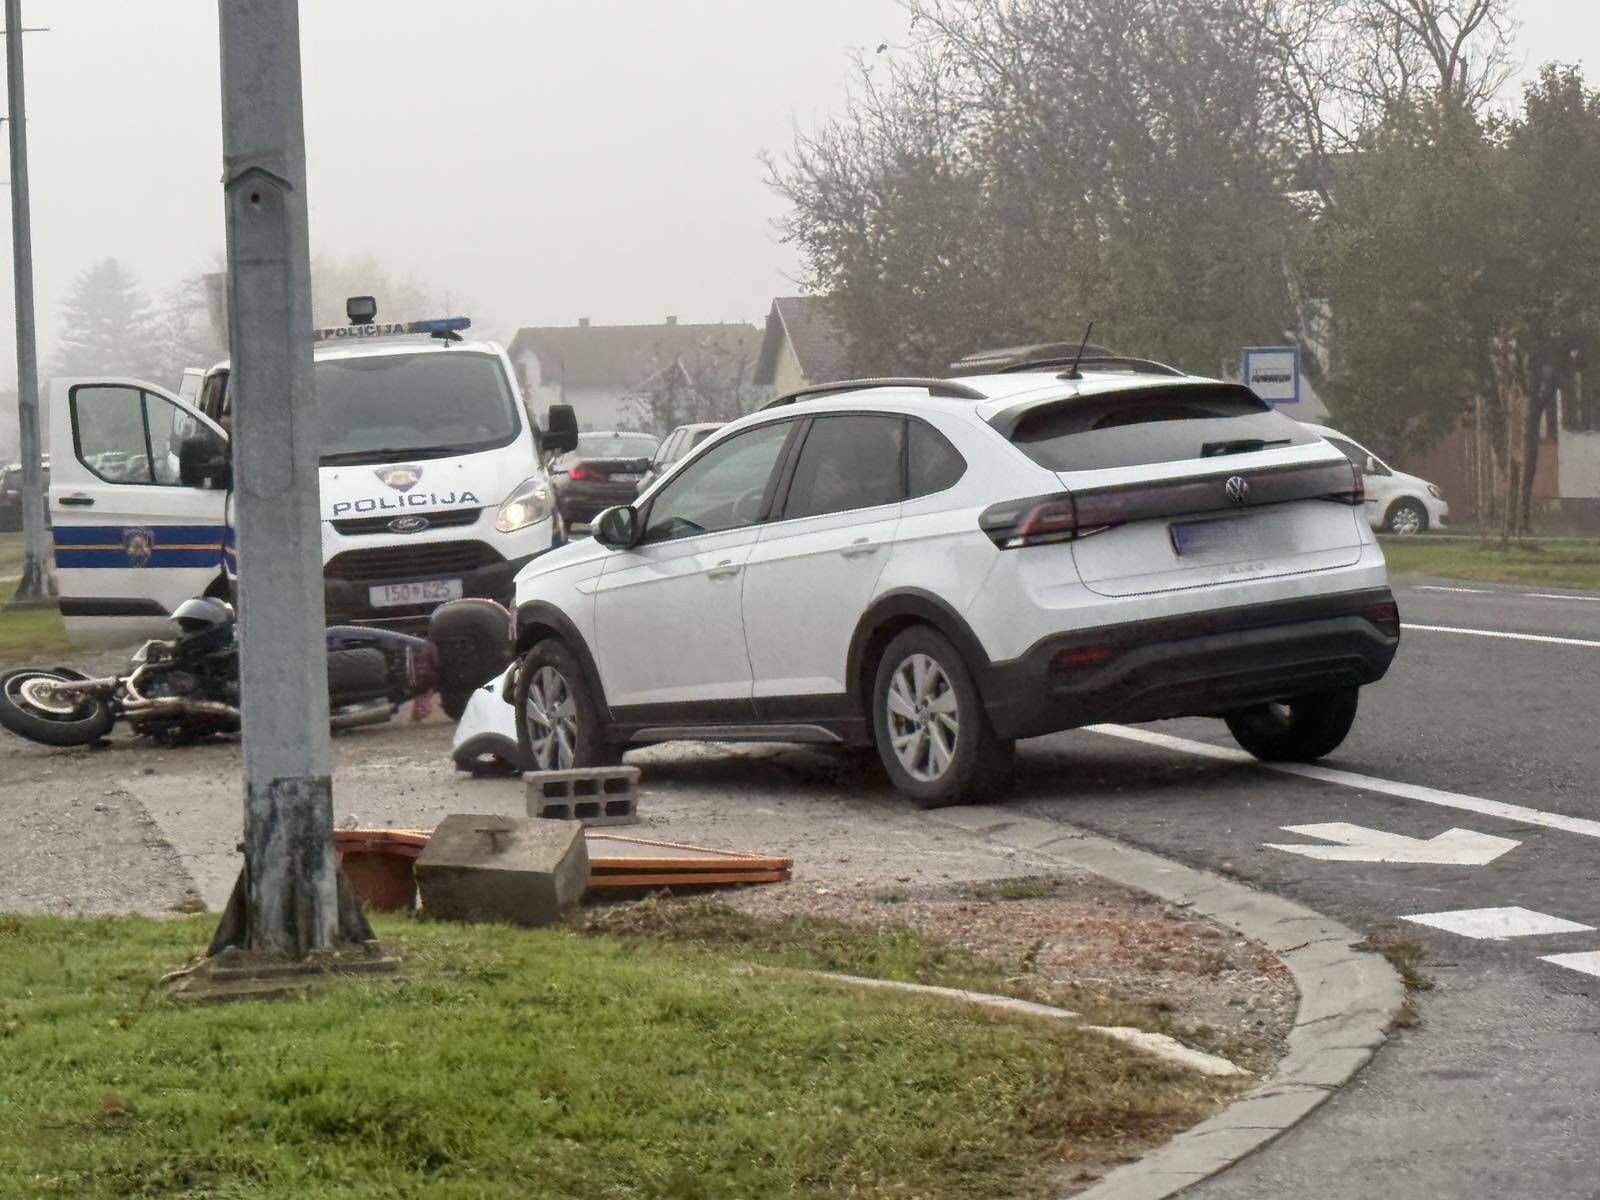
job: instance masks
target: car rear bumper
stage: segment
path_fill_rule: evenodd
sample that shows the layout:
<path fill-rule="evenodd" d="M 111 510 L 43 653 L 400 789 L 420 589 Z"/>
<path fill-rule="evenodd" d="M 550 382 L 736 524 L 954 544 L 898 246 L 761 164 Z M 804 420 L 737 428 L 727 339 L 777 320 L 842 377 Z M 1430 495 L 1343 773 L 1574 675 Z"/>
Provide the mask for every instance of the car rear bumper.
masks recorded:
<path fill-rule="evenodd" d="M 1100 722 L 1137 722 L 1196 715 L 1216 715 L 1331 688 L 1365 685 L 1384 676 L 1399 645 L 1399 619 L 1391 591 L 1385 587 L 1077 631 L 1045 637 L 1017 659 L 993 664 L 980 673 L 980 686 L 992 725 L 1003 738 L 1026 738 Z"/>
<path fill-rule="evenodd" d="M 561 483 L 557 491 L 557 505 L 564 521 L 570 524 L 588 522 L 606 508 L 631 503 L 638 494 L 638 483 L 572 482 Z"/>

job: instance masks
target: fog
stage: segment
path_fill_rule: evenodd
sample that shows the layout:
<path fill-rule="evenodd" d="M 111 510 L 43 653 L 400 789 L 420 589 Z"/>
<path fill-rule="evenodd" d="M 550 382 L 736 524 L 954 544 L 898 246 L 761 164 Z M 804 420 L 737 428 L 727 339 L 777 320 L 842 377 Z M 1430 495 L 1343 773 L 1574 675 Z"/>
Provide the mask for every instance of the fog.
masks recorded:
<path fill-rule="evenodd" d="M 809 126 L 839 104 L 849 72 L 848 51 L 904 39 L 906 20 L 893 0 L 690 0 L 673 6 L 636 0 L 485 0 L 449 5 L 411 0 L 350 4 L 301 5 L 311 224 L 315 252 L 344 259 L 367 256 L 450 297 L 482 327 L 504 336 L 520 325 L 617 322 L 760 320 L 773 295 L 793 292 L 797 262 L 769 225 L 781 202 L 766 189 L 758 153 L 785 150 L 795 125 Z M 113 255 L 134 270 L 152 297 L 193 271 L 213 269 L 223 251 L 215 0 L 25 2 L 25 23 L 50 29 L 26 37 L 40 353 L 46 363 L 58 332 L 60 306 L 76 275 L 97 258 Z M 1521 47 L 1529 69 L 1550 58 L 1585 62 L 1594 74 L 1600 49 L 1600 5 L 1576 0 L 1524 0 Z M 15 378 L 8 336 L 0 333 L 0 384 Z M 0 319 L 12 328 L 8 288 Z"/>

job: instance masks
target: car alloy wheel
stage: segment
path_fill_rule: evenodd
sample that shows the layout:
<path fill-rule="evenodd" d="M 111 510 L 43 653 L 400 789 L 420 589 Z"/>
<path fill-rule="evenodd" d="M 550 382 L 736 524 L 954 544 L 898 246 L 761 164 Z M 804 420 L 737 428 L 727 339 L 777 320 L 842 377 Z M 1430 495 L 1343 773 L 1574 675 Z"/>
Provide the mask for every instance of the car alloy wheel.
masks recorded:
<path fill-rule="evenodd" d="M 1397 535 L 1408 536 L 1420 533 L 1424 527 L 1425 515 L 1419 507 L 1410 502 L 1402 502 L 1391 512 L 1388 523 L 1390 532 Z"/>
<path fill-rule="evenodd" d="M 947 773 L 955 756 L 960 726 L 959 706 L 952 683 L 938 663 L 926 654 L 916 653 L 905 658 L 894 671 L 886 696 L 888 723 L 893 751 L 904 769 L 912 778 L 925 782 L 935 782 Z"/>
<path fill-rule="evenodd" d="M 524 718 L 536 767 L 540 770 L 564 770 L 574 766 L 577 735 L 577 708 L 570 688 L 564 676 L 552 666 L 545 665 L 538 668 L 528 685 L 524 710 Z"/>

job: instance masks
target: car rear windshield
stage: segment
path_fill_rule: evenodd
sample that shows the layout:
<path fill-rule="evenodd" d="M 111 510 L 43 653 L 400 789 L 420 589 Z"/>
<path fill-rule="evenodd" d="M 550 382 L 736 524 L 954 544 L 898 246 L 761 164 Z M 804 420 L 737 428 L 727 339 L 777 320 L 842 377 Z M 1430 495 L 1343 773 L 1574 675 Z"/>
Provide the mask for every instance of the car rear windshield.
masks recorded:
<path fill-rule="evenodd" d="M 621 432 L 588 432 L 579 434 L 576 457 L 588 459 L 638 459 L 653 457 L 659 442 L 652 435 Z"/>
<path fill-rule="evenodd" d="M 464 350 L 326 359 L 314 363 L 315 383 L 321 430 L 322 461 L 326 463 L 378 462 L 401 458 L 442 457 L 485 450 L 509 444 L 520 430 L 515 403 L 498 357 Z"/>
<path fill-rule="evenodd" d="M 1245 388 L 1231 385 L 1197 385 L 1119 392 L 1047 403 L 1021 413 L 1010 433 L 1011 440 L 1036 463 L 1053 471 L 1078 471 L 1159 464 L 1316 442 L 1318 436 L 1302 424 L 1273 410 Z"/>

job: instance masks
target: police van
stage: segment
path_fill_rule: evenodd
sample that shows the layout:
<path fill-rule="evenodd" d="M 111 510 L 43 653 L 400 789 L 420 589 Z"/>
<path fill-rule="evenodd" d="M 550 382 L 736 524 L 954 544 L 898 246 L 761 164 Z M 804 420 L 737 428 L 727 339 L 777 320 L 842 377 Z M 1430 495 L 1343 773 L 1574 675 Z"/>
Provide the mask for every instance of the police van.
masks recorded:
<path fill-rule="evenodd" d="M 353 324 L 317 330 L 313 359 L 321 438 L 320 483 L 326 610 L 329 623 L 368 624 L 419 631 L 434 608 L 448 600 L 478 596 L 509 604 L 516 572 L 529 560 L 565 540 L 543 456 L 576 445 L 576 423 L 570 407 L 552 404 L 544 432 L 531 420 L 504 348 L 491 342 L 462 340 L 468 318 L 377 324 L 371 298 L 353 298 L 348 310 Z M 170 613 L 189 596 L 228 594 L 237 562 L 232 529 L 228 436 L 234 404 L 227 361 L 185 381 L 191 400 L 144 381 L 110 377 L 55 380 L 48 404 L 54 467 L 49 490 L 60 608 L 73 642 L 107 644 L 160 634 Z"/>

